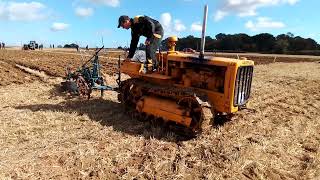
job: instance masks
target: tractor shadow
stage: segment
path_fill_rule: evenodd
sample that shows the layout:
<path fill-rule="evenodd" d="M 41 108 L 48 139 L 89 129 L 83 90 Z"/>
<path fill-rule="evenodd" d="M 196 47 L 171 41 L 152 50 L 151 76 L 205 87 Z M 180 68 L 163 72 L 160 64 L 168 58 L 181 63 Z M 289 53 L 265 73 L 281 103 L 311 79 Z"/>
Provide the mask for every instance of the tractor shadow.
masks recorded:
<path fill-rule="evenodd" d="M 233 117 L 232 115 L 217 115 L 211 119 L 211 125 L 212 127 L 217 129 L 224 126 L 227 123 L 231 122 Z"/>
<path fill-rule="evenodd" d="M 90 120 L 98 122 L 104 126 L 113 127 L 113 130 L 125 133 L 134 136 L 144 136 L 146 139 L 155 138 L 159 140 L 173 142 L 177 142 L 189 140 L 192 138 L 190 137 L 182 136 L 175 133 L 168 129 L 161 126 L 150 121 L 142 122 L 136 119 L 129 116 L 126 111 L 123 105 L 118 102 L 114 100 L 103 99 L 98 97 L 95 97 L 89 100 L 85 99 L 86 98 L 81 99 L 77 96 L 71 96 L 67 97 L 65 93 L 60 91 L 60 86 L 56 86 L 49 92 L 54 93 L 50 96 L 62 96 L 66 97 L 63 102 L 56 104 L 45 104 L 23 105 L 14 107 L 17 109 L 26 109 L 30 110 L 34 112 L 41 111 L 63 112 L 66 113 L 76 113 L 80 116 L 84 115 L 88 116 Z M 117 94 L 113 92 L 111 95 L 115 96 Z"/>

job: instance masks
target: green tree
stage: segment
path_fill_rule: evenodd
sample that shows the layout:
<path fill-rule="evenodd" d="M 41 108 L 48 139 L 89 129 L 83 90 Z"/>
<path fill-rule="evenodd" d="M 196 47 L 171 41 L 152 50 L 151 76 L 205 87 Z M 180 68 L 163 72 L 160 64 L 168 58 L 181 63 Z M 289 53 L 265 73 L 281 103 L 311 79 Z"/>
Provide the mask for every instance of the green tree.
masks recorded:
<path fill-rule="evenodd" d="M 260 52 L 266 53 L 268 52 L 272 52 L 273 49 L 275 44 L 275 38 L 272 34 L 266 33 L 263 33 L 256 35 L 252 37 L 254 42 L 255 43 L 257 47 L 257 51 Z"/>

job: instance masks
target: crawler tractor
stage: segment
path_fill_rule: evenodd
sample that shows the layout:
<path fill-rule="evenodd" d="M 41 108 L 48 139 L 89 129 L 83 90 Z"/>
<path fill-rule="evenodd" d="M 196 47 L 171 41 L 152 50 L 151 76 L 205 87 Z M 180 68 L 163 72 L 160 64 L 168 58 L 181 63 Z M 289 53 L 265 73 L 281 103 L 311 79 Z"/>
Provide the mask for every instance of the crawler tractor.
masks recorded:
<path fill-rule="evenodd" d="M 168 52 L 157 52 L 157 59 L 160 64 L 157 71 L 145 74 L 139 73 L 142 63 L 138 61 L 132 61 L 128 59 L 121 62 L 120 57 L 118 62 L 119 68 L 117 83 L 119 87 L 111 87 L 103 84 L 103 80 L 99 73 L 98 50 L 95 54 L 88 62 L 92 62 L 93 68 L 89 68 L 85 65 L 77 71 L 72 73 L 67 73 L 67 81 L 62 83 L 67 89 L 75 91 L 82 95 L 90 97 L 92 90 L 97 89 L 102 91 L 107 90 L 113 90 L 118 91 L 118 99 L 126 108 L 126 112 L 130 113 L 133 117 L 143 120 L 150 120 L 156 122 L 163 122 L 171 128 L 182 134 L 192 136 L 208 128 L 212 120 L 233 114 L 245 107 L 250 95 L 254 62 L 246 59 L 234 59 L 209 56 L 204 54 L 206 21 L 207 17 L 207 7 L 206 5 L 204 15 L 201 48 L 201 53 L 184 53 L 176 51 L 175 48 L 178 38 L 173 36 L 168 39 Z M 128 74 L 131 78 L 121 81 L 121 74 Z"/>
<path fill-rule="evenodd" d="M 118 100 L 123 103 L 134 116 L 141 119 L 151 119 L 164 122 L 172 127 L 178 128 L 185 132 L 196 133 L 200 132 L 207 127 L 213 118 L 206 117 L 203 111 L 209 108 L 214 116 L 217 117 L 235 113 L 243 107 L 245 107 L 250 95 L 254 62 L 246 59 L 234 59 L 219 57 L 208 56 L 204 54 L 205 36 L 205 31 L 207 15 L 207 7 L 206 5 L 204 15 L 201 48 L 201 52 L 198 54 L 182 53 L 175 50 L 175 47 L 178 40 L 177 37 L 170 37 L 168 44 L 169 50 L 166 52 L 161 52 L 157 53 L 157 57 L 160 64 L 157 72 L 144 74 L 138 73 L 142 63 L 125 60 L 121 63 L 120 72 L 129 75 L 131 78 L 120 83 Z"/>

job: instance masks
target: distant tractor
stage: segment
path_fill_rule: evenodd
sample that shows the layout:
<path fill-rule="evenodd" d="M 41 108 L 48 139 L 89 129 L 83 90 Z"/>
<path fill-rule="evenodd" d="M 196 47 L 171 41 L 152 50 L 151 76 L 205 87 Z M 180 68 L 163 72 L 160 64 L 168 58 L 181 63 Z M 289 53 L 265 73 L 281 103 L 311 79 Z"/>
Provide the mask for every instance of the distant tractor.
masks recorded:
<path fill-rule="evenodd" d="M 35 42 L 37 41 L 30 41 L 29 44 L 24 44 L 23 46 L 23 50 L 33 50 L 38 49 L 39 45 L 38 47 L 38 43 Z"/>

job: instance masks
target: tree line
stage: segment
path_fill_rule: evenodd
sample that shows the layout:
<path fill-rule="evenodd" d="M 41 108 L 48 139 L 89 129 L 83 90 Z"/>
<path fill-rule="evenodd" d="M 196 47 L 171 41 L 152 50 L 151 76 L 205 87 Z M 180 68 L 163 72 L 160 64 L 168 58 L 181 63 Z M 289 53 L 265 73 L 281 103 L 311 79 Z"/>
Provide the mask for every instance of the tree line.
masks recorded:
<path fill-rule="evenodd" d="M 295 36 L 290 32 L 286 34 L 281 34 L 277 36 L 267 33 L 263 33 L 252 36 L 243 33 L 235 34 L 227 34 L 219 33 L 213 38 L 209 36 L 206 36 L 206 40 L 205 51 L 222 52 L 254 52 L 265 53 L 288 54 L 297 54 L 316 55 L 320 55 L 320 45 L 314 40 L 310 38 L 304 38 L 299 36 Z M 200 49 L 201 38 L 195 37 L 190 35 L 183 38 L 179 38 L 176 48 L 177 50 L 181 51 L 185 48 L 191 48 L 196 50 Z M 168 38 L 161 42 L 162 49 L 166 50 Z"/>

